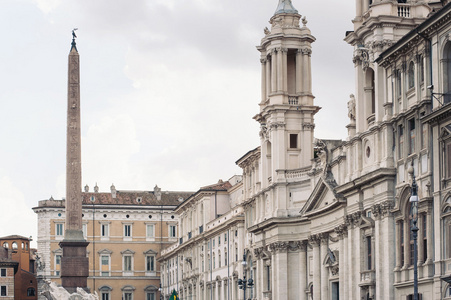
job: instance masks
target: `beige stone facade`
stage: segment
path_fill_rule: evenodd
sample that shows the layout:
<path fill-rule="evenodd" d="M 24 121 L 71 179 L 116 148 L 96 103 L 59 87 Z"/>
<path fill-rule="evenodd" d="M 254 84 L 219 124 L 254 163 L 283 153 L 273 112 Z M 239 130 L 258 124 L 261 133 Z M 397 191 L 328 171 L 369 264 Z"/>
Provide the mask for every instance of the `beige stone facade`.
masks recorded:
<path fill-rule="evenodd" d="M 226 268 L 212 242 L 230 231 L 226 221 L 220 215 L 209 221 L 217 225 L 199 234 L 195 226 L 183 231 L 179 242 L 164 251 L 161 259 L 163 272 L 171 277 L 162 282 L 165 297 L 173 288 L 189 299 L 243 299 L 243 290 L 237 288 L 238 278 L 254 278 L 255 285 L 247 290 L 246 299 L 413 299 L 414 245 L 411 233 L 410 195 L 413 176 L 418 184 L 419 203 L 418 220 L 418 265 L 419 293 L 423 299 L 451 299 L 450 235 L 451 194 L 449 180 L 451 176 L 451 116 L 450 112 L 451 74 L 451 21 L 451 3 L 427 1 L 408 1 L 357 0 L 353 31 L 347 32 L 345 41 L 354 47 L 355 89 L 348 102 L 348 135 L 345 140 L 314 140 L 314 116 L 320 109 L 315 105 L 312 90 L 310 56 L 314 54 L 313 35 L 290 1 L 280 1 L 258 49 L 261 54 L 262 96 L 259 113 L 253 118 L 260 123 L 260 146 L 241 157 L 236 163 L 244 170 L 238 199 L 230 196 L 230 219 L 239 224 L 239 216 L 232 213 L 242 211 L 244 229 L 237 230 L 237 251 L 229 250 Z M 199 199 L 192 197 L 177 209 L 182 221 L 198 211 Z M 236 263 L 242 259 L 242 253 L 246 253 L 247 264 L 243 267 Z M 208 269 L 201 269 L 201 262 L 208 264 Z"/>
<path fill-rule="evenodd" d="M 82 225 L 84 238 L 90 243 L 88 247 L 89 269 L 88 286 L 92 292 L 96 291 L 102 300 L 121 299 L 159 299 L 160 271 L 157 259 L 163 249 L 177 240 L 177 228 L 178 216 L 173 212 L 174 208 L 190 195 L 190 192 L 172 192 L 162 191 L 157 187 L 152 191 L 121 191 L 112 186 L 110 193 L 100 193 L 96 187 L 94 192 L 89 192 L 86 187 L 83 193 L 83 210 Z M 49 279 L 60 284 L 62 250 L 59 245 L 64 237 L 65 216 L 64 211 L 65 200 L 50 200 L 39 201 L 39 206 L 32 209 L 38 214 L 38 251 L 44 266 L 38 270 L 38 278 L 43 279 Z"/>

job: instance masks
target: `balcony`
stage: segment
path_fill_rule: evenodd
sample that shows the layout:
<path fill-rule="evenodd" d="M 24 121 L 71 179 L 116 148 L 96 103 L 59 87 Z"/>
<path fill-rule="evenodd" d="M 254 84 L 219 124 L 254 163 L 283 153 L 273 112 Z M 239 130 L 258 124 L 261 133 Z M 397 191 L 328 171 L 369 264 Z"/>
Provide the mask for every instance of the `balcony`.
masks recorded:
<path fill-rule="evenodd" d="M 375 271 L 371 270 L 367 270 L 369 271 L 364 271 L 360 272 L 361 274 L 361 278 L 359 286 L 374 286 L 375 282 Z"/>

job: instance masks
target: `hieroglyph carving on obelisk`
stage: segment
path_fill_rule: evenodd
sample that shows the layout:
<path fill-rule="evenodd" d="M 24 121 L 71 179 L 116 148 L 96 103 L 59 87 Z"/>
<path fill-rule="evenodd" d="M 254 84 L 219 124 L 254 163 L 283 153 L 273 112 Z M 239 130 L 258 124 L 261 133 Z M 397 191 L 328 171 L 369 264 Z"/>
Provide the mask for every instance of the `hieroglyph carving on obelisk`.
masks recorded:
<path fill-rule="evenodd" d="M 66 240 L 71 234 L 67 231 L 82 231 L 82 204 L 81 181 L 81 152 L 80 109 L 80 81 L 79 56 L 74 39 L 72 43 L 72 47 L 69 54 L 68 77 L 68 97 L 67 120 L 67 136 L 66 177 Z"/>

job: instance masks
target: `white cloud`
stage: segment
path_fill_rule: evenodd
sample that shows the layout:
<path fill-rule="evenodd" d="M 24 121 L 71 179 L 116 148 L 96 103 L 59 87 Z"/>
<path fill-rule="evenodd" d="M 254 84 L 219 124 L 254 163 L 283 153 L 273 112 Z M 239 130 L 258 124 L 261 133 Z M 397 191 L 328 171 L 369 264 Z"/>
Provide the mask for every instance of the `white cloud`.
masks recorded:
<path fill-rule="evenodd" d="M 2 176 L 0 179 L 0 200 L 2 208 L 0 212 L 1 225 L 0 228 L 0 236 L 15 235 L 21 235 L 26 237 L 33 236 L 36 240 L 37 236 L 37 218 L 35 213 L 25 203 L 25 198 L 22 192 L 15 186 L 8 176 Z M 36 247 L 35 242 L 33 242 L 32 247 Z"/>
<path fill-rule="evenodd" d="M 113 180 L 121 183 L 123 182 L 127 184 L 136 180 L 136 171 L 131 165 L 134 155 L 140 151 L 140 143 L 136 138 L 135 122 L 131 116 L 126 114 L 111 114 L 104 117 L 98 122 L 91 125 L 88 130 L 86 135 L 82 140 L 82 159 L 83 185 L 87 184 L 93 187 L 97 181 L 99 185 L 103 185 L 103 189 L 110 186 Z"/>
<path fill-rule="evenodd" d="M 61 4 L 61 0 L 33 0 L 33 2 L 37 5 L 40 10 L 46 14 L 50 13 L 51 11 L 55 9 Z"/>

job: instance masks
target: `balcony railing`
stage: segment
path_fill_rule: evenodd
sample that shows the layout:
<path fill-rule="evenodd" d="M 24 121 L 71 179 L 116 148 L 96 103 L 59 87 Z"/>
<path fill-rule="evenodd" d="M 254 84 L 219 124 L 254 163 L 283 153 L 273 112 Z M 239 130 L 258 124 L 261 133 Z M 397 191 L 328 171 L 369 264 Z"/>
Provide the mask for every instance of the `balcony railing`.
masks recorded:
<path fill-rule="evenodd" d="M 400 17 L 404 17 L 409 18 L 410 16 L 410 6 L 404 6 L 398 5 L 398 9 L 397 7 L 398 12 L 398 16 Z"/>
<path fill-rule="evenodd" d="M 298 97 L 296 96 L 289 96 L 288 99 L 289 104 L 292 105 L 298 105 Z"/>

